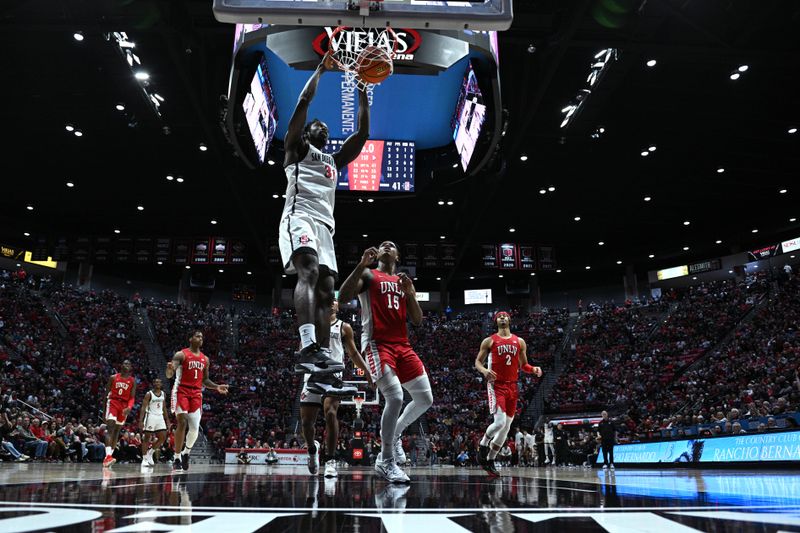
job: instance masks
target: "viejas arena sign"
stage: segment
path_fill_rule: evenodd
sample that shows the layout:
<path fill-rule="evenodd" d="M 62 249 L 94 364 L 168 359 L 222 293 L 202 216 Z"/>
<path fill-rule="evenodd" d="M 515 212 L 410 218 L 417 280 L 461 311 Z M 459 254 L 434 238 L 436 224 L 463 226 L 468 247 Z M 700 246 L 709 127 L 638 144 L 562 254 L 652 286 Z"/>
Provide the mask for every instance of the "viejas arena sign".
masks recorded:
<path fill-rule="evenodd" d="M 313 40 L 312 45 L 316 53 L 322 56 L 330 49 L 336 51 L 343 49 L 349 52 L 358 53 L 368 46 L 376 46 L 391 52 L 394 47 L 391 41 L 391 34 L 383 29 L 367 28 L 347 28 L 335 33 L 333 27 L 325 27 L 321 33 Z M 394 29 L 394 36 L 397 42 L 393 57 L 394 61 L 414 61 L 414 52 L 419 48 L 423 38 L 416 30 L 408 28 Z"/>

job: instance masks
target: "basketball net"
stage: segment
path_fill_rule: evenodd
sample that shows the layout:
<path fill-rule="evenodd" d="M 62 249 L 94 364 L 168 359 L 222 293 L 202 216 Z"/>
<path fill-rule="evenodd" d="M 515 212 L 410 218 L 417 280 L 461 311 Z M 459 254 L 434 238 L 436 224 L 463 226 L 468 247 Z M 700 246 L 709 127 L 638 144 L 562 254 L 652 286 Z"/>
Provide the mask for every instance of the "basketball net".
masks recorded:
<path fill-rule="evenodd" d="M 392 63 L 398 44 L 397 35 L 390 27 L 380 28 L 357 28 L 338 26 L 329 37 L 328 48 L 335 65 L 344 72 L 345 81 L 356 84 L 360 90 L 366 91 L 376 85 L 363 81 L 358 75 L 358 70 L 361 65 L 373 59 L 385 59 Z"/>
<path fill-rule="evenodd" d="M 355 406 L 357 418 L 359 419 L 361 418 L 361 414 L 364 401 L 365 401 L 365 397 L 359 396 L 354 396 L 353 399 Z"/>

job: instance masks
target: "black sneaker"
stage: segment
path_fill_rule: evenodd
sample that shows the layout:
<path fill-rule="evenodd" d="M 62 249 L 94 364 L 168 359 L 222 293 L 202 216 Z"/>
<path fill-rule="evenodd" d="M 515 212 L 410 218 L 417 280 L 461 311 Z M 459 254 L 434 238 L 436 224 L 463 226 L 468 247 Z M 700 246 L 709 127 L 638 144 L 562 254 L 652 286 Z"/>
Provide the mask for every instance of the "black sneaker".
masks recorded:
<path fill-rule="evenodd" d="M 182 462 L 180 458 L 176 457 L 173 463 L 173 472 L 180 472 L 183 470 L 182 466 Z"/>
<path fill-rule="evenodd" d="M 487 459 L 482 466 L 485 471 L 486 471 L 490 478 L 496 478 L 500 477 L 500 473 L 497 470 L 495 465 L 494 460 Z"/>
<path fill-rule="evenodd" d="M 181 458 L 182 468 L 185 472 L 189 470 L 189 455 L 188 453 L 186 454 L 181 454 Z"/>
<path fill-rule="evenodd" d="M 312 374 L 309 378 L 306 385 L 309 391 L 325 396 L 350 398 L 354 396 L 358 393 L 358 389 L 354 386 L 344 384 L 342 380 L 332 374 Z"/>
<path fill-rule="evenodd" d="M 344 371 L 344 364 L 329 357 L 330 350 L 322 347 L 314 343 L 295 353 L 297 360 L 294 368 L 295 373 L 328 374 Z"/>
<path fill-rule="evenodd" d="M 489 446 L 479 445 L 479 450 L 478 459 L 479 465 L 483 466 L 486 462 L 489 451 Z"/>

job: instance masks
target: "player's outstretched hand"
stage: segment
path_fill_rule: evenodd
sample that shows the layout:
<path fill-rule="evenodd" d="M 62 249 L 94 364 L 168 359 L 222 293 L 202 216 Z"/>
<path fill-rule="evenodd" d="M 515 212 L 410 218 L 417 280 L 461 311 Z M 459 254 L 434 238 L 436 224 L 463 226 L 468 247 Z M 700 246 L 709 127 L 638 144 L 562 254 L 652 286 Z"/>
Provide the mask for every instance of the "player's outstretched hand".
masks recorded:
<path fill-rule="evenodd" d="M 227 384 L 223 384 L 218 386 L 217 391 L 218 392 L 221 394 L 228 394 L 229 390 L 229 386 Z"/>
<path fill-rule="evenodd" d="M 323 58 L 321 64 L 325 70 L 335 70 L 336 66 L 332 56 L 332 52 L 328 51 Z"/>
<path fill-rule="evenodd" d="M 414 288 L 413 283 L 410 277 L 404 272 L 399 272 L 398 276 L 401 287 L 405 293 L 414 292 Z"/>
<path fill-rule="evenodd" d="M 363 254 L 360 262 L 360 266 L 367 267 L 374 263 L 378 255 L 378 251 L 376 247 L 371 247 L 365 250 Z"/>

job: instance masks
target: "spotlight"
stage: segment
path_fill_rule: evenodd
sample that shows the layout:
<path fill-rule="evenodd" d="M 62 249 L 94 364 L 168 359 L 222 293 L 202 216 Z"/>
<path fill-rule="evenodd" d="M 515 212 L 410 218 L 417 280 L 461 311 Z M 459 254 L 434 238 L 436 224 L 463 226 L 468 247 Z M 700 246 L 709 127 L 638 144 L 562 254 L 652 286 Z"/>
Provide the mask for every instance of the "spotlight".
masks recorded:
<path fill-rule="evenodd" d="M 691 248 L 688 246 L 684 246 L 683 249 L 685 251 L 687 251 Z"/>
<path fill-rule="evenodd" d="M 683 224 L 685 226 L 686 226 L 690 225 L 690 221 L 686 220 L 688 221 L 684 221 Z"/>
<path fill-rule="evenodd" d="M 652 152 L 656 151 L 657 147 L 654 145 L 652 145 L 648 147 L 648 151 L 651 152 Z"/>
<path fill-rule="evenodd" d="M 617 260 L 616 263 L 617 265 L 621 265 L 622 263 L 622 261 L 621 260 Z"/>
<path fill-rule="evenodd" d="M 795 127 L 793 127 L 789 129 L 786 131 L 790 134 L 794 134 L 799 130 Z"/>
<path fill-rule="evenodd" d="M 590 270 L 591 268 L 592 267 L 587 265 L 585 268 L 586 270 Z"/>
<path fill-rule="evenodd" d="M 739 79 L 741 75 L 737 72 L 735 72 L 730 75 L 730 79 L 735 81 Z"/>
<path fill-rule="evenodd" d="M 780 189 L 779 192 L 781 194 L 785 194 L 789 191 L 786 189 Z"/>
<path fill-rule="evenodd" d="M 122 232 L 118 229 L 114 229 L 114 233 L 116 234 L 120 234 Z"/>
<path fill-rule="evenodd" d="M 650 196 L 646 196 L 642 199 L 646 202 L 652 201 L 651 200 L 652 198 Z"/>
<path fill-rule="evenodd" d="M 652 68 L 653 67 L 657 64 L 657 61 L 655 59 L 651 59 L 646 62 L 646 64 L 647 66 Z"/>
<path fill-rule="evenodd" d="M 268 165 L 272 166 L 275 165 L 275 161 L 271 159 L 270 159 L 267 161 Z"/>
<path fill-rule="evenodd" d="M 546 194 L 547 190 L 546 192 L 546 189 L 540 189 L 539 192 L 541 194 Z"/>
<path fill-rule="evenodd" d="M 144 71 L 139 71 L 135 73 L 135 78 L 138 80 L 144 81 L 149 80 L 150 77 L 148 73 Z"/>
<path fill-rule="evenodd" d="M 643 157 L 645 157 L 649 156 L 650 151 L 643 151 L 639 154 Z"/>
<path fill-rule="evenodd" d="M 145 208 L 141 205 L 138 205 L 137 208 L 138 211 L 143 211 L 144 209 Z"/>
<path fill-rule="evenodd" d="M 740 65 L 737 70 L 741 73 L 742 73 L 746 72 L 749 68 L 749 66 L 747 65 Z"/>
<path fill-rule="evenodd" d="M 725 172 L 725 168 L 719 167 L 721 168 L 719 168 L 715 171 L 720 174 Z"/>
<path fill-rule="evenodd" d="M 30 205 L 30 204 L 26 206 L 26 209 L 30 211 L 33 211 L 34 209 L 33 205 Z"/>
<path fill-rule="evenodd" d="M 553 192 L 555 191 L 555 187 L 554 186 L 550 186 L 549 188 L 548 186 L 548 190 L 549 192 Z"/>
<path fill-rule="evenodd" d="M 604 241 L 600 241 L 597 243 L 599 246 L 603 246 L 605 244 Z"/>
<path fill-rule="evenodd" d="M 520 160 L 524 162 L 525 160 L 526 162 L 528 158 L 527 155 L 524 154 L 520 156 Z"/>
<path fill-rule="evenodd" d="M 574 221 L 579 222 L 581 219 L 581 217 L 579 216 L 575 216 L 574 219 Z"/>
<path fill-rule="evenodd" d="M 509 232 L 512 233 L 513 233 L 517 230 L 516 229 L 512 227 L 513 228 L 509 228 Z"/>
<path fill-rule="evenodd" d="M 649 254 L 648 258 L 649 257 L 651 259 L 655 257 L 655 255 L 653 254 Z"/>
<path fill-rule="evenodd" d="M 441 206 L 445 204 L 446 203 L 442 200 L 440 200 L 436 203 Z"/>
<path fill-rule="evenodd" d="M 182 183 L 184 182 L 184 178 L 180 177 L 176 178 L 176 180 L 178 183 Z"/>
<path fill-rule="evenodd" d="M 30 233 L 29 232 L 25 232 L 22 234 L 26 237 L 30 237 Z"/>
<path fill-rule="evenodd" d="M 446 202 L 448 206 L 450 206 L 454 205 L 454 202 L 451 200 L 449 200 Z"/>
<path fill-rule="evenodd" d="M 118 111 L 123 111 L 125 110 L 125 106 L 124 105 L 120 103 L 115 106 Z"/>
<path fill-rule="evenodd" d="M 216 225 L 217 224 L 217 220 L 212 219 L 210 222 L 212 225 Z"/>
<path fill-rule="evenodd" d="M 717 240 L 716 239 L 715 244 L 722 244 L 722 240 Z"/>
<path fill-rule="evenodd" d="M 203 143 L 200 143 L 199 146 L 199 150 L 203 152 L 207 151 L 208 150 L 207 146 Z"/>
<path fill-rule="evenodd" d="M 75 32 L 73 35 L 74 40 L 78 41 L 79 42 L 83 41 L 85 37 L 81 31 L 77 31 L 79 32 Z"/>

